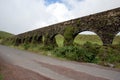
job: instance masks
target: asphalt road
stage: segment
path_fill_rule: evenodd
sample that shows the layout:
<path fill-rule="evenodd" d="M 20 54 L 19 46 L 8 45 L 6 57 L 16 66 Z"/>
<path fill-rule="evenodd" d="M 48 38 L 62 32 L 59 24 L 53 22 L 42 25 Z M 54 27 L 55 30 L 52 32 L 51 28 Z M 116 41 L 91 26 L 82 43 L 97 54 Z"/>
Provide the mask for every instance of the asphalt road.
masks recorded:
<path fill-rule="evenodd" d="M 120 80 L 120 71 L 114 70 L 115 69 L 104 68 L 93 66 L 85 65 L 81 63 L 69 61 L 65 61 L 56 59 L 49 57 L 38 54 L 33 54 L 35 53 L 20 50 L 4 46 L 0 45 L 0 57 L 1 57 L 6 61 L 14 65 L 16 65 L 23 68 L 33 71 L 49 78 L 56 80 Z"/>

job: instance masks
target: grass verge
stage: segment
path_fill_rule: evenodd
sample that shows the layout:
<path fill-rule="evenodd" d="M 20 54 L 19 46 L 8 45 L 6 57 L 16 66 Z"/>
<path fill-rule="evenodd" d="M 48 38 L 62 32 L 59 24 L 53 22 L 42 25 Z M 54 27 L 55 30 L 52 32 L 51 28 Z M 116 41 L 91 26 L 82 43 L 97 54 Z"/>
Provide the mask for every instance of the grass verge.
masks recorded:
<path fill-rule="evenodd" d="M 0 80 L 3 80 L 3 76 L 4 75 L 0 74 Z"/>
<path fill-rule="evenodd" d="M 116 45 L 100 46 L 102 45 L 93 44 L 89 42 L 87 42 L 83 45 L 79 46 L 76 45 L 60 47 L 54 47 L 54 48 L 50 46 L 46 46 L 46 47 L 41 45 L 35 44 L 23 44 L 16 47 L 23 50 L 26 50 L 42 54 L 48 56 L 56 57 L 60 59 L 69 60 L 81 62 L 85 62 L 98 64 L 110 67 L 120 68 L 120 44 Z"/>

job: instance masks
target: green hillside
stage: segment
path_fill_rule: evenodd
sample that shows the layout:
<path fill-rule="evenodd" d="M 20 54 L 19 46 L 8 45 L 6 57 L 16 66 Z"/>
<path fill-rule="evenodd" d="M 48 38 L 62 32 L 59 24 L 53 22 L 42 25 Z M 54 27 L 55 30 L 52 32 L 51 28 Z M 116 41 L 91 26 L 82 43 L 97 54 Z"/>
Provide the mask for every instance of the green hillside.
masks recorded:
<path fill-rule="evenodd" d="M 102 45 L 102 42 L 100 38 L 98 37 L 100 36 L 94 35 L 77 35 L 75 38 L 74 42 L 78 44 L 83 44 L 87 42 L 90 42 L 96 44 Z"/>
<path fill-rule="evenodd" d="M 1 31 L 0 32 L 0 40 L 8 37 L 13 36 L 13 34 L 7 32 Z"/>

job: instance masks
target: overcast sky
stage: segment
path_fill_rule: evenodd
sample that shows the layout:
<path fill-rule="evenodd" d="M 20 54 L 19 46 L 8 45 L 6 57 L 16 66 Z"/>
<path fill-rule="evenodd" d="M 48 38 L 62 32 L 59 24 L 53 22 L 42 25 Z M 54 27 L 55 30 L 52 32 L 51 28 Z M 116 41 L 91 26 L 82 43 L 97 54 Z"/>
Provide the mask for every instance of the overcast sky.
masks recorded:
<path fill-rule="evenodd" d="M 23 33 L 24 32 L 35 29 L 43 27 L 47 25 L 48 25 L 64 21 L 71 19 L 77 18 L 80 17 L 91 14 L 112 9 L 119 7 L 120 7 L 120 0 L 0 0 L 0 30 L 9 32 L 15 34 Z"/>

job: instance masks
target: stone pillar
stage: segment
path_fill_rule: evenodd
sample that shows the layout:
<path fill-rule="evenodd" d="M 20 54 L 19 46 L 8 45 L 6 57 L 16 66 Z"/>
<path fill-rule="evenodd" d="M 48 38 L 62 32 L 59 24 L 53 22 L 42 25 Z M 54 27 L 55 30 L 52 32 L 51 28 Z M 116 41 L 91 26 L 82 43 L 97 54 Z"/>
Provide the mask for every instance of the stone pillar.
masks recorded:
<path fill-rule="evenodd" d="M 21 43 L 21 39 L 17 38 L 15 41 L 15 45 L 17 46 Z"/>
<path fill-rule="evenodd" d="M 104 46 L 109 45 L 111 45 L 113 41 L 114 35 L 115 34 L 108 34 L 107 32 L 101 36 L 101 40 L 102 40 Z"/>
<path fill-rule="evenodd" d="M 34 35 L 32 39 L 32 43 L 35 44 L 37 41 L 37 35 Z"/>
<path fill-rule="evenodd" d="M 25 43 L 25 38 L 23 38 L 22 41 L 22 43 Z"/>
<path fill-rule="evenodd" d="M 28 43 L 31 43 L 32 41 L 32 37 L 29 37 L 28 39 Z"/>
<path fill-rule="evenodd" d="M 65 29 L 64 35 L 65 43 L 64 41 L 66 47 L 67 46 L 73 45 L 74 37 L 74 28 L 71 26 L 67 26 Z"/>

